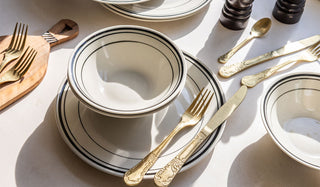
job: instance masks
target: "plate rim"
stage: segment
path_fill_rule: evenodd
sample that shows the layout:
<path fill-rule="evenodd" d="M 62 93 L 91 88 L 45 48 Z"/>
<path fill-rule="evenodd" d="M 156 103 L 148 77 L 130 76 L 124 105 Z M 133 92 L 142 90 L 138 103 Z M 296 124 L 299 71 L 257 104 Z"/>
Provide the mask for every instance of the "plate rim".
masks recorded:
<path fill-rule="evenodd" d="M 86 163 L 95 168 L 103 172 L 116 176 L 122 177 L 124 173 L 112 168 L 112 167 L 104 165 L 99 163 L 91 158 L 85 153 L 76 145 L 65 131 L 62 117 L 59 111 L 61 106 L 61 99 L 66 99 L 64 98 L 60 97 L 64 95 L 65 86 L 67 86 L 68 82 L 66 77 L 62 82 L 62 83 L 58 91 L 55 104 L 56 104 L 55 111 L 56 115 L 56 121 L 58 128 L 60 134 L 62 138 L 71 150 L 78 156 Z M 199 162 L 210 153 L 214 149 L 216 145 L 220 140 L 225 129 L 226 121 L 225 121 L 216 129 L 215 133 L 210 135 L 206 142 L 210 141 L 204 150 L 203 147 L 200 148 L 201 152 L 196 155 L 192 155 L 185 164 L 180 171 L 181 172 L 191 168 Z M 200 67 L 197 67 L 199 70 L 206 71 L 206 76 L 210 76 L 209 80 L 214 82 L 217 90 L 219 91 L 219 97 L 221 102 L 219 108 L 225 103 L 225 98 L 224 91 L 222 90 L 218 80 L 214 74 L 200 61 L 188 53 L 184 52 L 183 53 L 186 59 L 189 58 L 192 62 L 192 66 L 197 65 Z M 152 178 L 155 173 L 146 173 L 145 178 Z M 204 146 L 205 144 L 201 145 Z"/>
<path fill-rule="evenodd" d="M 162 22 L 165 21 L 173 21 L 185 18 L 193 15 L 199 11 L 203 8 L 207 6 L 213 0 L 204 0 L 204 2 L 199 6 L 194 8 L 190 11 L 189 9 L 188 12 L 184 12 L 180 14 L 174 15 L 160 16 L 156 17 L 158 16 L 150 17 L 152 16 L 143 15 L 136 13 L 131 13 L 123 9 L 121 9 L 120 5 L 115 5 L 103 3 L 100 3 L 103 7 L 111 11 L 112 12 L 124 17 L 140 21 Z M 192 0 L 190 1 L 194 1 L 196 0 Z"/>

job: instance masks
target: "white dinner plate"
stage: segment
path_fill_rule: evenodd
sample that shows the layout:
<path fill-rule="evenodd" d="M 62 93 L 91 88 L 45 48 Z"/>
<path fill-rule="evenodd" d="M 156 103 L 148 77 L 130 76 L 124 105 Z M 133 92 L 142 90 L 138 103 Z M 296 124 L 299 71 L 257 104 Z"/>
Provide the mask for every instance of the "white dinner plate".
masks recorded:
<path fill-rule="evenodd" d="M 154 166 L 146 173 L 146 178 L 151 178 L 160 169 L 164 166 L 182 150 L 209 120 L 217 110 L 224 103 L 225 99 L 223 92 L 218 81 L 206 67 L 195 58 L 185 53 L 188 70 L 186 85 L 179 97 L 166 108 L 156 113 L 145 117 L 128 119 L 122 118 L 115 118 L 104 116 L 85 107 L 71 91 L 67 80 L 64 81 L 57 96 L 56 109 L 57 124 L 62 137 L 67 144 L 79 157 L 92 166 L 107 173 L 118 176 L 122 176 L 129 169 L 135 165 L 164 139 L 174 128 L 178 124 L 180 117 L 195 97 L 203 87 L 207 88 L 215 93 L 207 112 L 203 119 L 194 127 L 179 133 L 168 146 Z M 225 124 L 221 124 L 215 131 L 189 159 L 185 164 L 181 171 L 183 171 L 199 162 L 204 156 L 210 153 L 221 137 Z"/>
<path fill-rule="evenodd" d="M 145 2 L 150 0 L 94 0 L 94 1 L 102 3 L 113 4 L 132 4 Z"/>
<path fill-rule="evenodd" d="M 111 4 L 101 3 L 101 5 L 110 10 L 120 15 L 133 19 L 144 21 L 170 21 L 179 19 L 187 17 L 192 15 L 200 10 L 208 4 L 212 0 L 152 0 L 147 2 L 135 4 L 123 5 L 115 5 Z"/>

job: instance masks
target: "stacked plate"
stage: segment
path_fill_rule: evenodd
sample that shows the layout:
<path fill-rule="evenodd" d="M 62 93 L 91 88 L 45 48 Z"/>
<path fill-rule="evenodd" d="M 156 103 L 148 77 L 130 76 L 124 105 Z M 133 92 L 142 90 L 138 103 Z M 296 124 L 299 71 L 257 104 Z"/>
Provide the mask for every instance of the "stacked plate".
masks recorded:
<path fill-rule="evenodd" d="M 115 13 L 128 18 L 144 21 L 170 21 L 184 18 L 193 15 L 207 5 L 212 0 L 94 0 L 97 2 L 101 3 L 102 6 L 110 10 Z"/>
<path fill-rule="evenodd" d="M 170 144 L 153 167 L 146 173 L 146 178 L 150 178 L 178 154 L 180 150 L 190 142 L 213 115 L 223 104 L 225 100 L 223 92 L 216 77 L 212 74 L 210 70 L 194 57 L 180 50 L 168 37 L 154 30 L 138 26 L 126 25 L 105 28 L 89 35 L 77 45 L 70 59 L 68 71 L 68 78 L 64 80 L 57 96 L 56 111 L 57 123 L 60 133 L 67 144 L 79 157 L 92 166 L 105 172 L 118 176 L 123 176 L 125 172 L 135 165 L 160 143 L 174 128 L 180 120 L 181 116 L 192 102 L 201 89 L 205 88 L 213 92 L 214 96 L 203 119 L 194 127 L 180 133 Z M 194 165 L 212 150 L 221 137 L 224 127 L 224 123 L 210 136 L 190 158 L 183 167 L 181 172 Z"/>

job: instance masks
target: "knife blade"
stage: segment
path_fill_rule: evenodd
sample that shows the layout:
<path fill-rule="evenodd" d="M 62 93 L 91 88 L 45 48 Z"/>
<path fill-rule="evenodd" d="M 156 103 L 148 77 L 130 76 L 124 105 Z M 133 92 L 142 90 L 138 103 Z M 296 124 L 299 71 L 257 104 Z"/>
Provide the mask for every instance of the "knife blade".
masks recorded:
<path fill-rule="evenodd" d="M 282 47 L 276 50 L 272 51 L 269 52 L 254 58 L 244 61 L 221 67 L 219 71 L 219 75 L 226 78 L 233 76 L 233 75 L 250 67 L 256 65 L 265 61 L 270 60 L 275 58 L 293 53 L 301 50 L 311 46 L 319 41 L 320 41 L 320 35 L 315 35 L 295 42 L 289 43 Z"/>
<path fill-rule="evenodd" d="M 179 154 L 164 167 L 156 173 L 154 177 L 154 181 L 156 185 L 161 187 L 168 186 L 171 182 L 175 176 L 180 170 L 184 164 L 192 154 L 210 134 L 226 120 L 241 103 L 245 97 L 247 92 L 247 87 L 244 85 L 239 88 L 239 90 L 219 109 L 209 121 L 201 130 L 191 141 Z"/>

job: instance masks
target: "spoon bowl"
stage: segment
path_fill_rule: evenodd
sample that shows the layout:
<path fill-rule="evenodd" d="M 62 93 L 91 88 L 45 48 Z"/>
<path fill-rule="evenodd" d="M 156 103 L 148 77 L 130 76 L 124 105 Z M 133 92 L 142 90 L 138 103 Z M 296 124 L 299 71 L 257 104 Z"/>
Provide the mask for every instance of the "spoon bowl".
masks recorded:
<path fill-rule="evenodd" d="M 251 29 L 250 35 L 252 35 L 252 37 L 256 38 L 264 36 L 270 29 L 271 27 L 271 19 L 267 18 L 262 18 L 264 19 L 261 19 L 254 24 Z"/>

